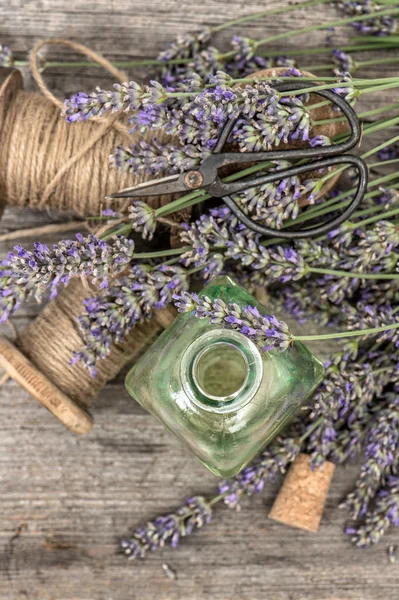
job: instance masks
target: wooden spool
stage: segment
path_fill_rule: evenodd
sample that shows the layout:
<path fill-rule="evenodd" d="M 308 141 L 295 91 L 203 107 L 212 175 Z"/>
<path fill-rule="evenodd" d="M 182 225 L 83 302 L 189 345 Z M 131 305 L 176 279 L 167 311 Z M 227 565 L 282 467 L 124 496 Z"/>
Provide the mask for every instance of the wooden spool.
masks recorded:
<path fill-rule="evenodd" d="M 91 430 L 93 418 L 89 411 L 90 404 L 105 384 L 114 378 L 125 365 L 133 363 L 174 319 L 176 311 L 172 308 L 154 311 L 154 316 L 150 321 L 137 325 L 126 337 L 125 342 L 112 345 L 109 356 L 100 362 L 98 377 L 90 378 L 86 369 L 78 365 L 70 366 L 69 361 L 73 352 L 83 347 L 84 343 L 76 324 L 75 320 L 83 311 L 83 299 L 89 297 L 90 293 L 79 280 L 73 280 L 62 292 L 45 307 L 40 315 L 19 335 L 14 344 L 4 337 L 0 337 L 0 365 L 10 377 L 14 380 L 34 398 L 60 420 L 63 425 L 76 434 L 84 434 Z M 45 339 L 41 334 L 46 330 Z M 50 329 L 53 335 L 47 335 Z"/>
<path fill-rule="evenodd" d="M 73 352 L 84 346 L 75 319 L 84 311 L 83 300 L 92 294 L 80 281 L 73 281 L 58 296 L 47 305 L 37 319 L 20 334 L 14 344 L 4 337 L 0 337 L 0 365 L 6 373 L 73 432 L 79 434 L 87 433 L 92 428 L 93 418 L 89 411 L 90 402 L 107 382 L 115 377 L 125 365 L 133 362 L 155 339 L 174 318 L 175 312 L 173 308 L 155 311 L 151 320 L 135 327 L 123 343 L 113 345 L 109 356 L 100 364 L 101 378 L 88 379 L 86 370 L 78 365 L 68 366 Z M 0 140 L 11 105 L 18 94 L 30 95 L 36 93 L 24 92 L 21 73 L 16 69 L 0 67 Z M 145 176 L 135 177 L 122 173 L 110 184 L 109 193 L 149 178 Z M 0 172 L 0 216 L 9 200 L 5 193 L 5 174 Z M 89 122 L 71 125 L 65 124 L 71 133 L 83 127 L 88 136 L 96 125 Z M 147 202 L 155 208 L 171 201 L 172 195 L 160 197 L 150 197 Z M 55 323 L 52 335 L 44 339 L 40 333 L 50 321 Z M 190 219 L 190 209 L 176 215 L 176 219 Z M 174 247 L 180 243 L 176 238 L 176 230 L 171 229 L 171 243 Z M 3 152 L 14 151 L 15 147 L 7 148 L 3 138 Z M 76 210 L 76 214 L 87 216 L 85 211 Z M 65 344 L 69 351 L 62 357 Z M 43 99 L 50 107 L 49 100 Z M 108 154 L 103 158 L 108 162 Z M 19 201 L 18 205 L 28 204 Z M 99 198 L 99 207 L 103 199 Z"/>

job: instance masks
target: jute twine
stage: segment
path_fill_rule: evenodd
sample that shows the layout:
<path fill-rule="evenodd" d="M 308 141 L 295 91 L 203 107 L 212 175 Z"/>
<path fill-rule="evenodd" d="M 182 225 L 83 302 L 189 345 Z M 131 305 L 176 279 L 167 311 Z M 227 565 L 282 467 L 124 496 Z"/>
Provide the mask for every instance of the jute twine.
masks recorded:
<path fill-rule="evenodd" d="M 120 82 L 127 81 L 128 77 L 99 54 L 81 44 L 62 39 L 41 40 L 33 49 L 30 58 L 30 69 L 41 93 L 34 93 L 17 89 L 7 111 L 0 111 L 0 187 L 6 203 L 15 206 L 28 206 L 35 209 L 53 209 L 72 212 L 80 216 L 97 215 L 101 206 L 106 206 L 104 198 L 107 194 L 149 178 L 122 172 L 110 164 L 109 157 L 117 146 L 130 144 L 135 139 L 128 131 L 127 119 L 122 113 L 116 113 L 105 119 L 69 124 L 61 114 L 64 107 L 63 102 L 55 97 L 46 85 L 38 68 L 37 60 L 39 51 L 46 45 L 63 45 L 83 54 L 102 66 Z M 149 198 L 149 204 L 155 208 L 170 201 L 170 196 Z M 161 144 L 172 138 L 160 130 L 156 135 Z M 148 141 L 155 136 L 150 132 L 143 137 Z"/>
<path fill-rule="evenodd" d="M 149 177 L 124 174 L 110 165 L 109 157 L 115 146 L 132 142 L 132 136 L 128 133 L 127 120 L 119 113 L 107 119 L 95 120 L 84 123 L 69 124 L 61 114 L 64 105 L 48 90 L 37 67 L 38 52 L 45 44 L 61 44 L 81 52 L 104 67 L 119 81 L 127 81 L 127 76 L 98 54 L 80 44 L 61 39 L 40 41 L 33 49 L 30 60 L 32 73 L 42 94 L 23 91 L 19 72 L 7 70 L 3 96 L 0 100 L 0 190 L 7 203 L 11 205 L 71 211 L 81 216 L 98 214 L 106 195 L 121 188 L 138 183 Z M 175 314 L 173 309 L 158 310 L 153 319 L 135 327 L 122 343 L 113 343 L 109 356 L 98 361 L 96 378 L 92 378 L 88 370 L 79 365 L 69 366 L 74 351 L 81 349 L 85 345 L 75 319 L 84 311 L 83 299 L 95 295 L 96 291 L 80 280 L 73 280 L 15 340 L 15 347 L 5 340 L 1 342 L 1 362 L 6 371 L 76 434 L 89 431 L 91 419 L 85 409 L 108 381 L 114 378 L 124 365 L 135 360 L 173 319 Z M 170 202 L 171 196 L 148 198 L 149 204 L 155 208 Z M 160 131 L 156 137 L 163 143 L 173 138 Z"/>
<path fill-rule="evenodd" d="M 97 374 L 94 378 L 90 376 L 89 371 L 79 364 L 70 367 L 69 363 L 74 351 L 81 350 L 84 344 L 75 319 L 83 312 L 83 300 L 94 293 L 85 289 L 80 281 L 72 280 L 66 289 L 48 304 L 41 313 L 23 332 L 17 340 L 17 345 L 37 368 L 62 391 L 75 401 L 86 407 L 108 381 L 114 378 L 127 362 L 133 362 L 156 338 L 163 328 L 159 320 L 154 318 L 144 324 L 136 326 L 123 343 L 116 343 L 111 346 L 111 351 L 107 358 L 96 362 Z M 165 311 L 159 319 L 169 316 Z M 170 312 L 170 321 L 174 313 Z"/>

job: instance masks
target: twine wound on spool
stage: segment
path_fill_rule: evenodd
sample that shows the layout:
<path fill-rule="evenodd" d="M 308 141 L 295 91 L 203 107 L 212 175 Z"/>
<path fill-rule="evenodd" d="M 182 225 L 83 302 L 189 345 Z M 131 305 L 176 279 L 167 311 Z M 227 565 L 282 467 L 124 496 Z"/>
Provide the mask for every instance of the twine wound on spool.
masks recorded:
<path fill-rule="evenodd" d="M 134 142 L 135 136 L 124 134 L 108 120 L 105 125 L 90 121 L 70 125 L 60 114 L 60 107 L 39 93 L 27 92 L 22 89 L 22 79 L 18 71 L 4 68 L 0 70 L 0 203 L 18 207 L 28 207 L 39 210 L 48 209 L 72 212 L 81 217 L 98 215 L 101 207 L 112 205 L 103 198 L 124 187 L 131 186 L 146 180 L 149 176 L 124 173 L 111 165 L 109 157 L 116 146 Z M 170 201 L 170 196 L 149 198 L 150 205 L 156 208 Z M 161 144 L 172 139 L 161 130 L 157 136 Z M 143 138 L 149 141 L 155 136 L 150 132 Z M 121 208 L 121 203 L 113 202 L 113 208 Z M 117 114 L 110 119 L 114 121 L 121 116 Z"/>
<path fill-rule="evenodd" d="M 335 465 L 327 460 L 322 467 L 312 470 L 310 462 L 310 457 L 306 454 L 300 453 L 291 466 L 269 514 L 269 518 L 287 525 L 316 533 L 318 530 L 329 488 L 335 469 Z"/>
<path fill-rule="evenodd" d="M 15 345 L 5 338 L 0 338 L 0 366 L 29 393 L 63 423 L 68 429 L 79 434 L 87 433 L 91 428 L 93 419 L 88 410 L 92 401 L 108 381 L 112 380 L 125 365 L 137 359 L 175 317 L 175 311 L 171 307 L 156 311 L 150 321 L 137 325 L 126 337 L 125 342 L 112 344 L 109 355 L 96 363 L 97 373 L 95 378 L 91 377 L 88 370 L 80 365 L 69 366 L 73 352 L 82 348 L 84 342 L 77 326 L 76 319 L 82 312 L 84 299 L 90 294 L 79 280 L 72 280 L 66 288 L 44 308 L 40 315 L 17 337 Z"/>

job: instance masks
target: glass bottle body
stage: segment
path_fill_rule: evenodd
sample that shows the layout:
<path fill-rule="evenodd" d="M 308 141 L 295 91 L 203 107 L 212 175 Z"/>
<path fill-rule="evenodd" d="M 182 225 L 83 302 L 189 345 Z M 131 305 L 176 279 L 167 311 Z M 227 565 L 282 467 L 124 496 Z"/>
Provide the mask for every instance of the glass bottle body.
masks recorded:
<path fill-rule="evenodd" d="M 176 436 L 215 474 L 224 477 L 234 476 L 279 432 L 306 400 L 321 380 L 325 369 L 303 344 L 297 342 L 284 352 L 273 351 L 263 352 L 250 340 L 240 333 L 209 323 L 209 319 L 198 319 L 190 314 L 180 314 L 132 368 L 126 377 L 126 387 L 133 397 L 148 411 L 155 416 Z M 219 277 L 206 286 L 201 293 L 212 299 L 220 298 L 227 303 L 233 302 L 242 306 L 255 305 L 262 314 L 271 314 L 256 299 L 228 277 Z"/>

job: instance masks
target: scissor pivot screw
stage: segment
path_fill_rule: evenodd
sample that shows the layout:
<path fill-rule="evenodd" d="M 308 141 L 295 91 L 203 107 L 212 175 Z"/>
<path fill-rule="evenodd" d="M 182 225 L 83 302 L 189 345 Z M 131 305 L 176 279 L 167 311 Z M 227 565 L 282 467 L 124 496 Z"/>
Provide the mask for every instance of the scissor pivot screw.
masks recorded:
<path fill-rule="evenodd" d="M 188 188 L 193 189 L 195 189 L 200 188 L 203 182 L 203 178 L 202 174 L 198 171 L 192 170 L 194 171 L 189 171 L 185 176 L 184 181 Z"/>

